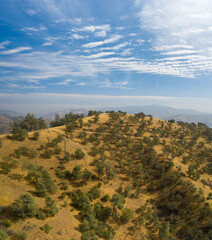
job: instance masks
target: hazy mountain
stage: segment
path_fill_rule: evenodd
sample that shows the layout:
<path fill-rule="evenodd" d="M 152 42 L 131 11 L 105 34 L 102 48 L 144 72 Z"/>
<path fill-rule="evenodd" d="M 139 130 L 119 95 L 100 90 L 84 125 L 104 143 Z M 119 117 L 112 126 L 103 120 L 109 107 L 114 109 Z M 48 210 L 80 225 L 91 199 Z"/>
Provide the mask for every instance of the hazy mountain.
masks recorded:
<path fill-rule="evenodd" d="M 55 119 L 55 115 L 58 114 L 59 114 L 59 115 L 61 118 L 65 116 L 65 114 L 72 112 L 72 113 L 77 114 L 77 113 L 87 115 L 89 110 L 91 109 L 89 108 L 90 109 L 84 108 L 80 108 L 82 109 L 69 109 L 58 111 L 44 115 L 42 117 L 49 120 L 53 120 Z"/>
<path fill-rule="evenodd" d="M 22 115 L 21 114 L 14 111 L 7 110 L 3 109 L 0 109 L 0 115 L 4 116 L 8 118 L 12 118 L 21 117 Z"/>
<path fill-rule="evenodd" d="M 9 123 L 13 121 L 12 120 L 4 116 L 0 115 L 0 134 L 4 134 L 9 133 Z"/>
<path fill-rule="evenodd" d="M 114 107 L 110 107 L 94 108 L 91 110 L 96 110 L 106 112 L 104 111 L 109 111 L 113 110 L 116 111 L 120 110 L 128 113 L 129 114 L 133 114 L 141 112 L 143 112 L 146 114 L 150 114 L 155 118 L 167 120 L 171 119 L 175 119 L 176 121 L 191 122 L 198 123 L 196 122 L 201 122 L 205 123 L 209 126 L 212 127 L 212 114 L 210 113 L 197 111 L 192 109 L 178 109 L 170 107 L 158 105 L 144 105 L 142 106 L 134 106 Z M 43 117 L 50 120 L 54 120 L 55 116 L 55 114 L 59 114 L 61 118 L 65 116 L 64 115 L 70 112 L 75 113 L 82 113 L 86 115 L 90 109 L 86 108 L 82 108 L 80 109 L 71 109 L 59 111 L 45 115 Z"/>
<path fill-rule="evenodd" d="M 188 123 L 194 122 L 192 123 L 197 123 L 199 122 L 207 124 L 210 127 L 212 127 L 212 114 L 208 115 L 204 115 L 196 114 L 197 115 L 191 114 L 181 114 L 177 115 L 174 115 L 170 117 L 166 118 L 165 119 L 165 120 L 174 119 L 176 120 L 174 121 L 190 122 Z"/>

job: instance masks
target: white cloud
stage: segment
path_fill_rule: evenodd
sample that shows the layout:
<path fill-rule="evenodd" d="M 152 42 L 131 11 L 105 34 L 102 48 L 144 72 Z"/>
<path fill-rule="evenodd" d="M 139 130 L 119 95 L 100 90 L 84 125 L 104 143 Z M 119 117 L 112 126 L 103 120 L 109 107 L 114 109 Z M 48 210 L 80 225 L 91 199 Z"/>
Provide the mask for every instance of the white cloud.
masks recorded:
<path fill-rule="evenodd" d="M 80 29 L 77 30 L 79 31 L 94 32 L 97 30 L 98 31 L 104 31 L 106 32 L 111 30 L 111 28 L 109 24 L 106 24 L 102 25 L 95 25 L 97 26 L 92 25 L 86 26 Z"/>
<path fill-rule="evenodd" d="M 28 9 L 26 12 L 28 15 L 33 16 L 37 14 L 37 11 L 33 9 Z"/>
<path fill-rule="evenodd" d="M 105 57 L 106 56 L 114 55 L 116 53 L 112 52 L 101 52 L 99 53 L 87 56 L 84 57 L 90 59 Z"/>
<path fill-rule="evenodd" d="M 6 46 L 10 44 L 10 41 L 4 41 L 0 43 L 0 49 L 4 49 L 5 47 Z"/>
<path fill-rule="evenodd" d="M 139 0 L 135 0 L 135 3 L 140 10 L 138 14 L 142 28 L 152 32 L 155 36 L 152 41 L 153 49 L 160 52 L 161 50 L 163 55 L 173 55 L 172 59 L 169 59 L 169 65 L 173 64 L 173 67 L 177 68 L 181 71 L 186 71 L 192 73 L 193 77 L 197 76 L 207 70 L 211 72 L 212 60 L 209 58 L 212 56 L 212 52 L 209 50 L 212 46 L 212 31 L 210 31 L 212 19 L 212 2 L 208 0 L 199 1 L 199 0 L 156 0 L 158 1 L 152 0 L 145 1 Z M 161 59 L 161 61 L 167 61 L 167 59 Z M 194 53 L 198 57 L 194 58 Z M 182 57 L 178 57 L 179 55 L 183 55 Z M 201 57 L 205 55 L 205 59 Z"/>
<path fill-rule="evenodd" d="M 46 42 L 41 45 L 43 46 L 52 46 L 53 44 L 53 42 Z"/>
<path fill-rule="evenodd" d="M 57 85 L 55 86 L 59 85 L 57 86 L 61 85 L 65 85 L 65 86 L 69 85 L 70 82 L 75 82 L 75 81 L 71 79 L 67 79 L 61 82 L 48 84 L 51 85 Z"/>
<path fill-rule="evenodd" d="M 85 37 L 81 35 L 77 34 L 73 34 L 73 38 L 77 40 L 82 39 L 86 38 Z"/>
<path fill-rule="evenodd" d="M 93 42 L 88 43 L 83 45 L 82 46 L 86 48 L 92 48 L 100 46 L 106 44 L 115 42 L 121 39 L 123 37 L 119 35 L 115 35 L 110 38 L 103 41 Z"/>
<path fill-rule="evenodd" d="M 106 37 L 107 34 L 106 31 L 98 31 L 100 32 L 96 32 L 95 35 L 97 37 Z"/>
<path fill-rule="evenodd" d="M 1 50 L 0 55 L 7 55 L 14 54 L 24 51 L 33 49 L 30 47 L 16 47 L 18 48 L 8 50 L 6 51 L 2 51 Z"/>
<path fill-rule="evenodd" d="M 26 27 L 21 29 L 22 31 L 31 32 L 37 32 L 47 30 L 47 28 L 45 26 L 41 25 L 38 27 Z"/>
<path fill-rule="evenodd" d="M 123 42 L 125 43 L 122 43 L 118 45 L 111 47 L 100 48 L 102 49 L 100 50 L 118 50 L 122 48 L 123 48 L 129 44 L 127 42 Z"/>
<path fill-rule="evenodd" d="M 87 83 L 81 82 L 76 85 L 80 86 L 84 86 L 89 85 Z"/>

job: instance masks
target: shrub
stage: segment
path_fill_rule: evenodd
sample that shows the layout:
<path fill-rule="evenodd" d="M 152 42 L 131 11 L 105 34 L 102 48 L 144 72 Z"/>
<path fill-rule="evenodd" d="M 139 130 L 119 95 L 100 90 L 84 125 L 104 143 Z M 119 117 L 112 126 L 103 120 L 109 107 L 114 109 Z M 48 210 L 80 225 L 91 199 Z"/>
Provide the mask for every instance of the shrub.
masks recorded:
<path fill-rule="evenodd" d="M 4 240 L 8 237 L 7 233 L 6 233 L 0 229 L 0 240 Z"/>
<path fill-rule="evenodd" d="M 8 219 L 4 219 L 2 223 L 2 225 L 8 228 L 9 227 L 12 225 L 12 221 Z"/>
<path fill-rule="evenodd" d="M 15 240 L 25 240 L 27 236 L 27 234 L 25 232 L 21 231 L 18 232 L 10 239 Z"/>
<path fill-rule="evenodd" d="M 0 139 L 0 149 L 2 147 L 3 143 L 2 144 L 2 139 Z"/>
<path fill-rule="evenodd" d="M 11 168 L 16 168 L 17 166 L 17 161 L 15 160 L 10 156 L 6 156 L 1 159 L 4 160 L 0 162 L 0 166 L 4 173 L 7 174 L 11 171 Z"/>
<path fill-rule="evenodd" d="M 28 134 L 27 130 L 19 128 L 19 127 L 15 128 L 14 127 L 12 134 L 13 132 L 12 138 L 19 141 L 24 141 L 28 135 Z"/>
<path fill-rule="evenodd" d="M 45 204 L 46 204 L 44 208 L 45 214 L 46 212 L 47 217 L 51 217 L 55 215 L 57 212 L 58 214 L 59 209 L 58 209 L 54 200 L 49 196 L 47 196 L 45 200 Z"/>
<path fill-rule="evenodd" d="M 75 152 L 74 157 L 77 159 L 82 159 L 85 155 L 85 154 L 81 149 L 77 149 Z"/>
<path fill-rule="evenodd" d="M 41 197 L 45 197 L 47 193 L 46 185 L 44 183 L 40 182 L 39 181 L 36 185 L 36 192 L 37 196 Z"/>
<path fill-rule="evenodd" d="M 10 206 L 10 210 L 12 214 L 16 217 L 23 218 L 33 217 L 37 214 L 38 208 L 38 206 L 31 194 L 25 193 L 26 194 L 21 194 L 19 198 L 13 202 Z"/>
<path fill-rule="evenodd" d="M 122 211 L 121 219 L 120 219 L 122 224 L 125 224 L 129 222 L 133 217 L 133 211 L 132 210 L 128 208 L 124 208 Z"/>
<path fill-rule="evenodd" d="M 44 226 L 40 227 L 41 230 L 48 234 L 52 228 L 49 224 L 45 224 Z"/>
<path fill-rule="evenodd" d="M 34 132 L 33 136 L 33 140 L 37 141 L 39 139 L 40 133 L 38 132 Z"/>
<path fill-rule="evenodd" d="M 45 220 L 46 218 L 46 213 L 44 211 L 40 210 L 38 210 L 36 217 L 37 219 L 41 220 Z"/>
<path fill-rule="evenodd" d="M 107 194 L 101 198 L 101 201 L 106 202 L 110 200 L 110 196 Z"/>
<path fill-rule="evenodd" d="M 101 193 L 99 189 L 95 186 L 96 187 L 94 187 L 88 192 L 88 196 L 91 201 L 100 197 L 101 195 Z"/>

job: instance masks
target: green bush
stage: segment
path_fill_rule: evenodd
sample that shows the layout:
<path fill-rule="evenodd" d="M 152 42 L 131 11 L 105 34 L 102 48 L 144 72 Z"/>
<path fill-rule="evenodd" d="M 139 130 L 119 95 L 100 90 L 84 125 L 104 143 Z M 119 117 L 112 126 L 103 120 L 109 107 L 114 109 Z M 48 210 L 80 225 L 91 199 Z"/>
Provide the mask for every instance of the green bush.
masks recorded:
<path fill-rule="evenodd" d="M 52 228 L 49 224 L 45 224 L 44 226 L 40 227 L 41 230 L 48 234 Z"/>
<path fill-rule="evenodd" d="M 17 166 L 17 161 L 15 160 L 10 156 L 6 156 L 4 157 L 3 157 L 1 162 L 0 163 L 0 167 L 2 170 L 4 174 L 8 174 L 11 170 L 12 168 L 16 168 Z"/>
<path fill-rule="evenodd" d="M 14 234 L 16 235 L 13 235 L 11 239 L 14 240 L 25 240 L 27 236 L 27 234 L 25 232 L 21 231 L 18 232 Z"/>
<path fill-rule="evenodd" d="M 104 195 L 101 199 L 101 201 L 106 202 L 110 200 L 110 196 L 108 194 Z"/>
<path fill-rule="evenodd" d="M 4 240 L 8 237 L 7 233 L 6 233 L 0 229 L 0 240 Z"/>
<path fill-rule="evenodd" d="M 16 217 L 23 218 L 33 217 L 37 214 L 38 208 L 38 206 L 31 194 L 25 193 L 26 194 L 21 194 L 19 198 L 12 203 L 9 208 L 10 208 L 11 213 Z"/>
<path fill-rule="evenodd" d="M 128 208 L 124 208 L 122 211 L 122 214 L 120 219 L 122 224 L 125 224 L 129 222 L 133 217 L 133 211 L 132 210 Z"/>
<path fill-rule="evenodd" d="M 0 148 L 2 148 L 3 143 L 1 137 L 0 140 Z"/>
<path fill-rule="evenodd" d="M 47 196 L 45 200 L 45 204 L 46 204 L 44 208 L 44 210 L 46 214 L 47 217 L 51 217 L 55 215 L 57 212 L 58 214 L 59 209 L 58 209 L 54 200 L 49 196 Z"/>
<path fill-rule="evenodd" d="M 23 129 L 19 128 L 21 127 L 17 127 L 13 129 L 12 133 L 12 135 L 13 133 L 12 138 L 18 141 L 24 141 L 28 135 L 28 134 L 27 130 Z"/>
<path fill-rule="evenodd" d="M 4 219 L 2 223 L 2 225 L 8 228 L 9 227 L 12 225 L 12 221 L 8 219 Z"/>
<path fill-rule="evenodd" d="M 37 141 L 39 139 L 40 133 L 38 132 L 34 132 L 33 136 L 33 140 Z"/>
<path fill-rule="evenodd" d="M 77 159 L 82 159 L 85 155 L 85 154 L 81 149 L 77 149 L 75 152 L 74 157 Z"/>
<path fill-rule="evenodd" d="M 40 182 L 39 181 L 36 185 L 36 192 L 37 196 L 41 197 L 45 197 L 47 193 L 46 185 L 44 183 Z"/>
<path fill-rule="evenodd" d="M 41 210 L 38 210 L 37 215 L 36 213 L 36 218 L 40 220 L 45 220 L 46 218 L 47 217 L 45 212 Z"/>

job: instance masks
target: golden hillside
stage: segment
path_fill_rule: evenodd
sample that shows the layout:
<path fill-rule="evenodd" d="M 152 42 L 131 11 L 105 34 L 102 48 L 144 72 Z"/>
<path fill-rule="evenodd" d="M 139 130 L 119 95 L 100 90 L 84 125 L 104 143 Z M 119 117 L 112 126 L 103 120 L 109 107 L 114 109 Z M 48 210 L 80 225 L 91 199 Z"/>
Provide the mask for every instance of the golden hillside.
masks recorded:
<path fill-rule="evenodd" d="M 120 112 L 103 114 L 72 120 L 64 126 L 56 127 L 29 133 L 27 138 L 22 141 L 18 141 L 11 136 L 1 134 L 0 149 L 1 168 L 0 181 L 0 208 L 1 214 L 0 239 L 22 239 L 41 240 L 52 239 L 56 240 L 101 239 L 133 240 L 148 239 L 183 239 L 187 240 L 200 239 L 206 240 L 212 237 L 211 207 L 212 201 L 212 173 L 211 164 L 212 159 L 211 130 L 202 124 L 197 125 L 193 124 L 173 123 L 145 116 L 141 114 L 130 115 Z M 1 237 L 2 232 L 6 234 L 7 238 Z M 26 193 L 31 195 L 25 195 L 19 196 Z"/>

